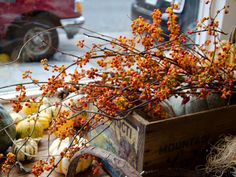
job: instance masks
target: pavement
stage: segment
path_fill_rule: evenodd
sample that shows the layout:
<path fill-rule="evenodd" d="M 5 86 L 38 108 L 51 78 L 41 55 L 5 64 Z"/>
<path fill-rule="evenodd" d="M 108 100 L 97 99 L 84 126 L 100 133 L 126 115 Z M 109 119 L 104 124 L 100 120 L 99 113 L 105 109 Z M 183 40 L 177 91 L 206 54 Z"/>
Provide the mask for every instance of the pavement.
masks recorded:
<path fill-rule="evenodd" d="M 109 36 L 116 37 L 121 34 L 127 36 L 131 36 L 130 27 L 131 22 L 130 15 L 131 4 L 134 0 L 121 0 L 117 1 L 113 0 L 84 0 L 83 3 L 83 14 L 85 18 L 85 23 L 83 27 Z M 30 70 L 33 72 L 33 76 L 41 81 L 47 81 L 47 78 L 52 76 L 52 72 L 45 72 L 42 68 L 39 63 L 16 63 L 9 65 L 1 65 L 4 63 L 0 63 L 0 92 L 10 91 L 14 91 L 16 87 L 8 87 L 4 89 L 5 87 L 10 85 L 22 83 L 27 81 L 22 79 L 21 74 L 26 70 Z M 91 47 L 92 43 L 98 42 L 99 41 L 85 36 L 84 33 L 90 33 L 86 30 L 82 30 L 72 39 L 68 40 L 63 30 L 59 29 L 58 31 L 59 35 L 59 51 L 50 59 L 49 63 L 53 65 L 53 64 L 62 65 L 60 64 L 68 65 L 76 59 L 76 58 L 66 54 L 63 54 L 60 52 L 81 56 L 89 49 L 86 48 L 82 49 L 76 48 L 76 41 L 84 39 L 86 45 Z M 92 61 L 86 65 L 84 69 L 87 69 L 93 67 L 97 67 L 96 61 Z M 0 60 L 6 60 L 6 56 L 0 55 Z M 71 68 L 71 70 L 75 68 Z"/>
<path fill-rule="evenodd" d="M 16 63 L 9 65 L 1 65 L 0 68 L 0 92 L 4 91 L 2 92 L 9 91 L 7 92 L 16 90 L 14 84 L 17 84 L 27 82 L 31 80 L 23 80 L 22 77 L 22 73 L 27 70 L 31 70 L 33 72 L 32 77 L 37 79 L 41 81 L 48 81 L 46 80 L 54 74 L 52 72 L 44 71 L 40 63 L 36 62 L 31 62 L 33 63 Z M 59 30 L 59 48 L 57 53 L 49 60 L 49 64 L 52 65 L 56 64 L 58 65 L 62 65 L 62 64 L 67 66 L 73 62 L 77 58 L 70 55 L 81 56 L 82 56 L 89 50 L 86 47 L 83 49 L 76 47 L 76 42 L 79 40 L 85 40 L 85 45 L 89 47 L 91 47 L 93 43 L 104 43 L 104 42 L 87 37 L 81 33 L 75 36 L 75 38 L 69 40 L 66 38 L 66 34 L 62 31 Z M 82 68 L 86 70 L 93 67 L 99 67 L 97 66 L 95 59 Z M 113 37 L 117 37 L 122 33 L 118 32 L 113 32 L 109 33 L 102 33 L 105 35 L 111 36 Z M 132 34 L 129 32 L 123 32 L 122 35 L 129 36 Z M 75 67 L 71 67 L 68 71 L 68 73 L 74 71 Z M 3 54 L 2 53 L 3 59 L 7 57 Z M 7 86 L 11 86 L 12 87 L 7 87 Z M 0 56 L 1 58 L 1 53 Z"/>

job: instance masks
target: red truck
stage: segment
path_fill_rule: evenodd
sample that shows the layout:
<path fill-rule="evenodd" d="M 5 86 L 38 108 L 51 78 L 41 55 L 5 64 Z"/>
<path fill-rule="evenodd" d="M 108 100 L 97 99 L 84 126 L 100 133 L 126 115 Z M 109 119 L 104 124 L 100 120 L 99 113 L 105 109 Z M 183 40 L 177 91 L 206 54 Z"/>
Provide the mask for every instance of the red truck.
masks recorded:
<path fill-rule="evenodd" d="M 72 38 L 78 31 L 80 25 L 84 24 L 84 18 L 81 12 L 81 0 L 0 0 L 0 52 L 4 52 L 9 53 L 14 60 L 20 51 L 21 51 L 20 59 L 24 61 L 38 61 L 43 58 L 48 58 L 52 56 L 56 51 L 58 47 L 59 41 L 58 37 L 58 33 L 56 29 L 57 26 L 62 26 L 66 33 L 68 38 Z M 23 48 L 21 47 L 25 44 Z"/>

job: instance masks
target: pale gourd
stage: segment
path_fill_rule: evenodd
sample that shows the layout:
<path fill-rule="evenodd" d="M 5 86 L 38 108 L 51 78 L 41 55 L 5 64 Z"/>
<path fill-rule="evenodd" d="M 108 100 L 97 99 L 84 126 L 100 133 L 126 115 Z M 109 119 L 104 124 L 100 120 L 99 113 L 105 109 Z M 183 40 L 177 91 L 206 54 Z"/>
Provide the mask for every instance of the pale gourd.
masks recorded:
<path fill-rule="evenodd" d="M 50 155 L 55 156 L 55 163 L 56 163 L 61 159 L 60 154 L 64 149 L 69 147 L 70 143 L 70 139 L 67 137 L 66 139 L 62 140 L 58 139 L 60 138 L 54 140 L 49 149 L 49 151 Z M 84 171 L 91 165 L 93 158 L 90 156 L 86 158 L 80 158 L 76 170 L 76 174 Z M 62 159 L 55 170 L 57 172 L 63 174 L 67 174 L 68 169 L 70 161 L 70 159 L 66 157 L 63 157 Z M 82 144 L 87 143 L 87 140 L 83 138 L 80 138 L 78 137 L 79 144 L 76 146 L 81 147 L 82 147 Z"/>
<path fill-rule="evenodd" d="M 44 97 L 43 99 L 39 97 L 36 100 L 40 101 L 41 104 L 39 108 L 39 113 L 42 114 L 47 115 L 50 119 L 50 121 L 55 117 L 58 115 L 59 111 L 67 110 L 69 109 L 67 109 L 63 106 L 59 105 L 55 106 L 56 105 L 52 104 L 56 102 L 60 100 L 55 100 L 53 97 L 54 102 L 52 102 L 50 98 Z"/>
<path fill-rule="evenodd" d="M 43 105 L 45 104 L 41 105 L 39 109 L 39 113 L 43 115 L 48 115 L 46 116 L 50 118 L 50 122 L 53 118 L 57 117 L 57 115 L 60 114 L 58 113 L 66 110 L 67 111 L 70 109 L 67 109 L 63 106 L 57 105 L 59 106 L 51 105 Z"/>
<path fill-rule="evenodd" d="M 39 109 L 39 113 L 44 116 L 47 116 L 50 122 L 52 120 L 53 116 L 53 111 L 52 106 L 44 104 L 42 105 L 41 105 Z"/>
<path fill-rule="evenodd" d="M 50 107 L 50 108 L 52 112 L 52 119 L 58 116 L 59 114 L 60 113 L 66 111 L 68 111 L 72 116 L 72 113 L 70 109 L 66 106 L 64 105 L 65 106 L 61 105 L 56 106 L 54 105 Z"/>
<path fill-rule="evenodd" d="M 16 157 L 18 161 L 21 161 L 32 160 L 34 154 L 35 156 L 38 152 L 38 144 L 34 139 L 30 138 L 25 138 L 27 139 L 19 139 L 14 142 L 13 151 L 14 154 L 16 154 Z"/>
<path fill-rule="evenodd" d="M 16 126 L 17 137 L 19 138 L 23 138 L 28 137 L 31 135 L 32 138 L 35 138 L 42 137 L 44 133 L 44 129 L 43 125 L 39 122 L 35 122 L 34 120 L 27 119 L 22 120 L 24 121 L 19 122 Z"/>
<path fill-rule="evenodd" d="M 62 108 L 66 110 L 71 110 L 70 107 L 71 105 L 72 107 L 72 105 L 76 107 L 80 107 L 81 106 L 78 102 L 78 100 L 84 97 L 86 95 L 80 94 L 72 93 L 68 95 L 62 102 Z"/>
<path fill-rule="evenodd" d="M 70 108 L 70 104 L 72 103 L 76 103 L 78 99 L 79 99 L 84 95 L 80 95 L 72 94 L 70 95 L 58 105 L 54 105 L 49 102 L 48 100 L 43 102 L 44 103 L 40 106 L 39 111 L 41 113 L 49 115 L 50 118 L 51 116 L 51 120 L 52 119 L 58 116 L 59 113 L 64 111 L 68 111 L 71 115 L 73 114 Z"/>
<path fill-rule="evenodd" d="M 50 98 L 46 97 L 41 98 L 43 97 L 37 97 L 36 101 L 41 103 L 43 105 L 49 105 L 47 106 L 51 105 L 51 103 Z"/>
<path fill-rule="evenodd" d="M 53 105 L 52 107 L 51 105 L 52 117 L 53 118 L 54 118 L 58 115 L 61 108 L 59 107 L 61 106 L 57 106 Z"/>
<path fill-rule="evenodd" d="M 168 107 L 171 111 L 168 112 L 173 112 L 173 115 L 171 114 L 173 116 L 180 116 L 182 115 L 194 113 L 202 111 L 207 110 L 224 106 L 226 103 L 226 101 L 221 99 L 219 94 L 212 94 L 209 96 L 206 97 L 208 98 L 199 98 L 195 96 L 190 96 L 189 101 L 185 104 L 182 103 L 183 99 L 183 98 L 179 96 L 175 97 L 176 96 L 171 96 L 167 101 L 166 99 L 163 103 L 163 106 Z"/>
<path fill-rule="evenodd" d="M 72 103 L 75 103 L 85 95 L 81 94 L 71 93 L 62 101 L 62 105 L 68 106 Z"/>
<path fill-rule="evenodd" d="M 19 123 L 22 119 L 23 121 L 23 116 L 22 118 L 21 114 L 17 113 L 12 112 L 14 113 L 10 113 L 10 115 L 15 123 Z"/>

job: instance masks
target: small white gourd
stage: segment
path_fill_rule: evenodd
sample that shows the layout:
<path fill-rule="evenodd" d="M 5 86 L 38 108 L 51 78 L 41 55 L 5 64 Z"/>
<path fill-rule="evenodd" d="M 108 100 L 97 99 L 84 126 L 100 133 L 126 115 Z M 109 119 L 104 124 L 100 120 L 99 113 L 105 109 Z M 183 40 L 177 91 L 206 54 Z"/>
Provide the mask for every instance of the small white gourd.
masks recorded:
<path fill-rule="evenodd" d="M 36 155 L 38 152 L 38 144 L 34 139 L 30 138 L 25 138 L 27 139 L 19 139 L 15 141 L 13 147 L 13 151 L 16 155 L 16 157 L 18 161 L 22 161 L 31 160 L 33 158 L 32 155 Z"/>

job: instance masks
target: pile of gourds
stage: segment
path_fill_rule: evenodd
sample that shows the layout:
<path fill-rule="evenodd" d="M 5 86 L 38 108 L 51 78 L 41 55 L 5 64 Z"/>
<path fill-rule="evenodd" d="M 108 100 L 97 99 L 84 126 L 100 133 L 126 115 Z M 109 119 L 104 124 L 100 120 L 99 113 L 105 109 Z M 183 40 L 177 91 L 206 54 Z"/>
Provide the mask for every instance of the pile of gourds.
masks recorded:
<path fill-rule="evenodd" d="M 4 131 L 0 131 L 0 153 L 4 152 L 13 144 L 12 148 L 12 152 L 16 154 L 16 160 L 21 161 L 32 160 L 34 156 L 36 156 L 38 152 L 39 147 L 38 143 L 45 132 L 44 131 L 49 128 L 51 122 L 53 118 L 57 115 L 60 108 L 53 106 L 48 98 L 44 98 L 37 102 L 28 102 L 22 105 L 23 106 L 21 112 L 17 113 L 9 113 L 0 105 L 0 130 L 4 129 Z M 54 140 L 50 146 L 49 151 L 50 155 L 55 156 L 56 162 L 61 161 L 55 170 L 59 173 L 66 174 L 67 172 L 70 160 L 68 157 L 64 157 L 60 161 L 60 157 L 61 152 L 66 148 L 68 148 L 70 144 L 69 137 L 61 141 L 59 138 Z M 80 160 L 76 171 L 79 172 L 83 171 L 89 167 L 92 162 L 92 158 L 91 157 Z M 87 139 L 77 137 L 79 143 L 75 145 L 79 147 L 83 144 L 87 144 Z M 64 104 L 68 105 L 68 102 L 65 101 Z M 8 127 L 6 130 L 3 128 Z"/>

